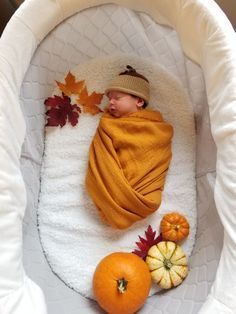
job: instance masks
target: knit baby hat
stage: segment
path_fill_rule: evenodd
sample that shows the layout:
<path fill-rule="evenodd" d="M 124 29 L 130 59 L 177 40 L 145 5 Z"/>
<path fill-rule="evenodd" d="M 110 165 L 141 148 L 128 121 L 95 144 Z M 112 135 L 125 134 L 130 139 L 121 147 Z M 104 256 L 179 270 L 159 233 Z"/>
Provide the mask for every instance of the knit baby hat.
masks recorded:
<path fill-rule="evenodd" d="M 141 74 L 136 71 L 132 66 L 128 65 L 126 66 L 127 70 L 119 74 L 109 85 L 105 91 L 106 94 L 111 91 L 119 91 L 127 93 L 142 98 L 148 105 L 150 95 L 149 86 L 149 82 L 147 78 Z"/>

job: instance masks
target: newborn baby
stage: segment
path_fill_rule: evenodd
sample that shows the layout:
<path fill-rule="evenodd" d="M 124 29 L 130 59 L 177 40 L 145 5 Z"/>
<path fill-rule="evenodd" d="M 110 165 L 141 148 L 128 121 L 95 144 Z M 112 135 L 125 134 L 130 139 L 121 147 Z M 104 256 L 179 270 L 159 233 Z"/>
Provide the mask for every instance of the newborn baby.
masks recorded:
<path fill-rule="evenodd" d="M 168 170 L 171 158 L 171 141 L 173 134 L 172 126 L 163 120 L 161 113 L 157 111 L 145 109 L 149 101 L 149 83 L 147 79 L 130 66 L 127 66 L 127 70 L 121 73 L 113 80 L 106 90 L 106 94 L 109 99 L 109 102 L 101 119 L 95 135 L 91 144 L 89 152 L 89 162 L 85 181 L 87 190 L 94 202 L 104 222 L 116 228 L 122 229 L 127 228 L 137 221 L 143 219 L 154 212 L 161 205 L 161 197 L 167 172 Z"/>

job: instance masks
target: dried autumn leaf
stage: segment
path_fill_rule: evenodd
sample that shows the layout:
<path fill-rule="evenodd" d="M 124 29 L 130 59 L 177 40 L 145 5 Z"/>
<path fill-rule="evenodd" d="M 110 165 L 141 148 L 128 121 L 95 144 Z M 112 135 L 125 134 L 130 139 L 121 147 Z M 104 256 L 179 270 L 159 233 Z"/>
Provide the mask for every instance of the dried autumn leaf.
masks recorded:
<path fill-rule="evenodd" d="M 54 97 L 50 97 L 44 101 L 45 105 L 51 108 L 46 112 L 47 118 L 47 122 L 46 126 L 59 126 L 59 124 L 62 128 L 66 123 L 68 119 L 72 126 L 75 126 L 78 122 L 79 114 L 81 111 L 80 107 L 75 104 L 73 104 L 72 106 L 70 97 L 66 96 L 63 93 L 62 97 L 54 95 Z"/>
<path fill-rule="evenodd" d="M 82 105 L 84 113 L 90 113 L 93 115 L 103 111 L 96 105 L 98 105 L 100 104 L 104 94 L 94 92 L 90 95 L 88 95 L 87 87 L 85 86 L 81 92 L 79 96 L 80 96 L 78 100 L 77 98 L 78 103 Z"/>
<path fill-rule="evenodd" d="M 44 104 L 48 107 L 53 107 L 55 108 L 61 105 L 62 106 L 66 103 L 68 102 L 68 98 L 71 99 L 68 97 L 64 96 L 64 95 L 63 93 L 63 97 L 55 95 L 52 97 L 48 97 L 44 102 Z"/>
<path fill-rule="evenodd" d="M 139 236 L 139 238 L 140 242 L 136 242 L 137 247 L 138 245 L 139 250 L 135 250 L 131 253 L 133 253 L 137 255 L 143 259 L 145 259 L 150 248 L 152 246 L 162 241 L 162 238 L 161 233 L 159 236 L 155 237 L 156 235 L 156 231 L 153 231 L 152 226 L 151 228 L 150 224 L 145 232 L 146 239 Z"/>
<path fill-rule="evenodd" d="M 69 96 L 72 94 L 79 94 L 81 91 L 84 85 L 84 80 L 78 81 L 76 81 L 75 76 L 70 72 L 69 72 L 66 77 L 65 80 L 65 84 L 57 81 L 56 82 L 61 91 L 66 95 Z"/>

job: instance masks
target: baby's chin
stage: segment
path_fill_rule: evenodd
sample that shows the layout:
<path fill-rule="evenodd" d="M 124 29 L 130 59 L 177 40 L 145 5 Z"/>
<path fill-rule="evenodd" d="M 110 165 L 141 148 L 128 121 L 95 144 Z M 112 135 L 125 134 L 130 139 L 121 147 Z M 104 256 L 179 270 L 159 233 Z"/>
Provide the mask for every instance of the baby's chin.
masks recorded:
<path fill-rule="evenodd" d="M 111 113 L 112 116 L 118 118 L 122 117 L 122 115 L 118 113 Z"/>
<path fill-rule="evenodd" d="M 108 111 L 112 116 L 117 118 L 127 116 L 133 113 L 133 111 L 127 112 L 123 112 L 123 113 L 116 110 L 108 110 Z"/>

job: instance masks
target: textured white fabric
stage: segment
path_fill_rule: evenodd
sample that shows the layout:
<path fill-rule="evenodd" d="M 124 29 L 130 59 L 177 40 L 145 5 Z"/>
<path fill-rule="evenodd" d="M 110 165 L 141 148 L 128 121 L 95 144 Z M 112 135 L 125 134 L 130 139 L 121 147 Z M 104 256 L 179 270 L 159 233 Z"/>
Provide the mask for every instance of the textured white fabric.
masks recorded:
<path fill-rule="evenodd" d="M 41 289 L 32 281 L 25 276 L 23 284 L 19 288 L 15 290 L 9 295 L 1 299 L 0 308 L 0 313 L 3 314 L 31 314 L 33 313 L 38 314 L 42 314 L 46 313 L 46 307 L 45 302 L 42 302 L 44 299 Z"/>
<path fill-rule="evenodd" d="M 66 283 L 84 296 L 93 297 L 92 288 L 92 279 L 95 268 L 102 258 L 111 253 L 120 251 L 131 252 L 136 248 L 135 242 L 139 240 L 138 235 L 143 236 L 149 224 L 156 230 L 158 235 L 160 231 L 159 227 L 161 219 L 165 213 L 176 211 L 183 214 L 188 220 L 190 224 L 190 233 L 188 237 L 182 244 L 185 253 L 190 256 L 194 243 L 196 231 L 196 193 L 195 170 L 195 132 L 192 106 L 185 95 L 183 88 L 173 76 L 160 67 L 147 60 L 131 55 L 119 55 L 112 57 L 103 57 L 97 58 L 72 70 L 77 81 L 84 80 L 89 89 L 89 94 L 94 91 L 103 93 L 111 80 L 124 69 L 126 64 L 130 64 L 139 72 L 149 78 L 151 95 L 149 109 L 160 110 L 164 118 L 174 127 L 174 134 L 172 147 L 173 155 L 164 190 L 162 203 L 159 209 L 151 216 L 135 224 L 127 230 L 117 230 L 106 225 L 102 222 L 96 208 L 87 194 L 84 183 L 88 160 L 88 154 L 89 146 L 94 135 L 101 115 L 80 114 L 79 123 L 74 127 L 67 125 L 63 128 L 57 127 L 47 128 L 45 138 L 45 149 L 41 177 L 41 190 L 38 209 L 39 227 L 43 247 L 49 262 L 54 272 Z M 154 283 L 151 295 L 158 290 Z M 108 98 L 104 97 L 104 106 Z"/>
<path fill-rule="evenodd" d="M 18 314 L 29 313 L 42 314 L 46 313 L 45 303 L 43 295 L 41 291 L 36 284 L 29 280 L 25 275 L 22 264 L 22 224 L 26 203 L 26 192 L 20 169 L 20 155 L 25 133 L 25 123 L 23 115 L 20 108 L 18 96 L 22 80 L 33 52 L 36 47 L 36 42 L 30 31 L 21 21 L 16 20 L 9 24 L 1 38 L 0 45 L 0 150 L 0 256 L 0 314 Z"/>
<path fill-rule="evenodd" d="M 184 55 L 176 31 L 168 27 L 156 23 L 150 16 L 113 4 L 108 4 L 87 9 L 75 14 L 59 25 L 42 41 L 31 61 L 21 88 L 20 102 L 26 119 L 27 133 L 22 149 L 21 160 L 21 168 L 27 191 L 27 206 L 23 224 L 23 261 L 27 273 L 44 291 L 49 312 L 61 314 L 76 314 L 85 302 L 86 306 L 82 313 L 96 312 L 97 304 L 69 288 L 53 272 L 45 259 L 39 239 L 36 213 L 38 204 L 41 166 L 44 148 L 44 100 L 55 90 L 55 77 L 58 81 L 71 69 L 82 63 L 100 56 L 108 56 L 119 53 L 128 53 L 148 59 L 162 66 L 182 83 L 186 91 L 191 96 L 196 119 L 197 145 L 197 163 L 196 167 L 198 204 L 198 224 L 196 242 L 189 261 L 191 270 L 183 284 L 167 293 L 161 292 L 149 298 L 140 313 L 146 313 L 162 311 L 174 307 L 176 312 L 186 313 L 193 307 L 193 314 L 197 313 L 201 305 L 206 299 L 215 276 L 222 247 L 223 232 L 215 206 L 213 193 L 214 183 L 209 190 L 208 180 L 205 174 L 210 171 L 215 178 L 215 145 L 211 137 L 208 109 L 202 70 Z M 179 299 L 176 307 L 176 299 Z M 90 44 L 88 50 L 88 40 Z M 55 300 L 55 290 L 57 296 Z"/>
<path fill-rule="evenodd" d="M 203 309 L 203 313 L 215 313 L 218 309 L 217 304 L 226 302 L 229 312 L 235 313 L 236 274 L 231 271 L 236 268 L 235 252 L 236 248 L 236 217 L 234 209 L 236 208 L 235 185 L 236 161 L 235 154 L 236 138 L 235 107 L 236 97 L 236 44 L 234 32 L 229 22 L 215 4 L 213 0 L 160 0 L 140 1 L 125 0 L 121 1 L 109 1 L 148 13 L 156 20 L 172 26 L 178 31 L 185 53 L 201 65 L 204 72 L 210 112 L 212 131 L 217 147 L 217 173 L 215 191 L 215 199 L 220 217 L 225 229 L 224 247 L 215 282 L 211 291 L 211 295 Z M 0 42 L 0 58 L 1 80 L 0 89 L 1 101 L 0 105 L 1 163 L 0 181 L 1 187 L 0 201 L 2 209 L 0 231 L 5 236 L 1 242 L 1 253 L 5 258 L 0 260 L 1 278 L 1 297 L 8 295 L 14 304 L 14 295 L 9 294 L 23 284 L 24 275 L 22 270 L 21 253 L 21 226 L 25 205 L 25 192 L 19 169 L 19 155 L 25 131 L 25 127 L 17 100 L 19 89 L 33 52 L 38 42 L 59 22 L 71 14 L 90 6 L 109 2 L 107 1 L 69 1 L 65 0 L 47 1 L 27 0 L 8 26 Z M 37 12 L 43 11 L 39 20 Z M 56 5 L 56 11 L 51 8 Z M 13 180 L 16 176 L 20 180 Z M 9 274 L 13 276 L 9 280 Z M 39 302 L 44 302 L 42 298 Z M 51 9 L 47 11 L 46 7 Z"/>

